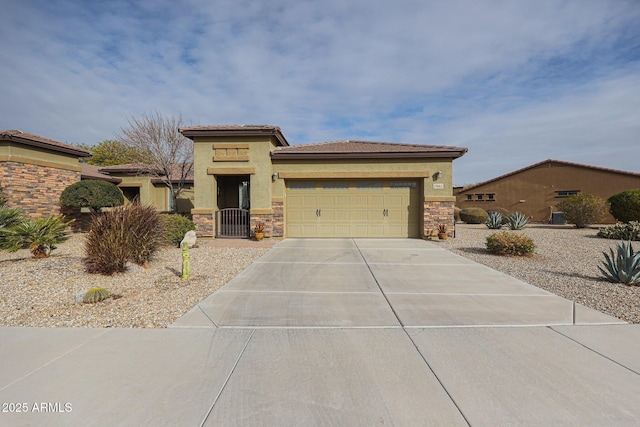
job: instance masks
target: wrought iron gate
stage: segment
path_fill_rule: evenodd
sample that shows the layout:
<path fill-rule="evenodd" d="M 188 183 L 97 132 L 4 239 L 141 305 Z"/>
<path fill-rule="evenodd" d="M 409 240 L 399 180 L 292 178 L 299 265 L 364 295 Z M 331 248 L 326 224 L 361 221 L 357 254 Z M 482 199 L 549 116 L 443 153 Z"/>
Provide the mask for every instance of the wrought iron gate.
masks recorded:
<path fill-rule="evenodd" d="M 216 212 L 216 229 L 215 238 L 250 238 L 250 219 L 249 210 L 238 208 L 225 208 Z"/>

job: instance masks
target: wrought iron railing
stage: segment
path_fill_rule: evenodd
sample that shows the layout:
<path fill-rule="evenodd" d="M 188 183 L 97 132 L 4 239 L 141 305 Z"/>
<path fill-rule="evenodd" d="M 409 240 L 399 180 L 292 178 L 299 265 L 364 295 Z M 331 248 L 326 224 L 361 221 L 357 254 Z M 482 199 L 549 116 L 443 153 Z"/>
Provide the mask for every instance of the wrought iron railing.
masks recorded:
<path fill-rule="evenodd" d="M 215 215 L 216 219 L 216 238 L 250 238 L 250 218 L 249 211 L 245 209 L 235 208 L 226 208 L 218 211 L 217 210 Z"/>

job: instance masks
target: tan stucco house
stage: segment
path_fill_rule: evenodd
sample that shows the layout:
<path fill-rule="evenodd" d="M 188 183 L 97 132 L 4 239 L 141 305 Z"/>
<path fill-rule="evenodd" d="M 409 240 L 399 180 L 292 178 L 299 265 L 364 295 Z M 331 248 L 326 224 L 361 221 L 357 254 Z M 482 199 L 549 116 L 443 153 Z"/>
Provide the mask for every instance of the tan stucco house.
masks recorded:
<path fill-rule="evenodd" d="M 180 128 L 181 133 L 194 141 L 194 206 L 191 212 L 201 236 L 242 236 L 258 222 L 265 223 L 265 236 L 304 237 L 408 237 L 421 238 L 429 235 L 442 223 L 448 224 L 453 232 L 455 198 L 452 187 L 452 161 L 467 152 L 466 148 L 446 146 L 419 145 L 349 140 L 290 146 L 279 127 L 263 125 L 234 125 L 230 126 L 200 126 Z"/>
<path fill-rule="evenodd" d="M 91 156 L 90 152 L 77 147 L 18 130 L 1 130 L 0 135 L 0 187 L 9 207 L 20 208 L 31 217 L 60 214 L 59 197 L 63 190 L 69 185 L 81 179 L 81 165 L 78 159 Z"/>
<path fill-rule="evenodd" d="M 488 210 L 500 207 L 512 211 L 519 211 L 530 217 L 536 222 L 550 222 L 561 217 L 558 213 L 557 204 L 571 195 L 580 193 L 596 195 L 606 199 L 615 194 L 625 190 L 640 188 L 640 173 L 623 171 L 551 159 L 543 161 L 472 186 L 456 190 L 456 203 L 459 208 L 478 207 Z M 615 219 L 608 214 L 603 223 L 614 223 Z"/>

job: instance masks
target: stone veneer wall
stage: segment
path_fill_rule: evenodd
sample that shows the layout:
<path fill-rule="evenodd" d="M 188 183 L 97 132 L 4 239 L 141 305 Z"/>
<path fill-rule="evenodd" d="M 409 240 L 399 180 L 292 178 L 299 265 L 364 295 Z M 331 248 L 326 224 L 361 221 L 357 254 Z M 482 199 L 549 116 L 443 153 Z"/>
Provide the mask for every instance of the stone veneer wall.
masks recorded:
<path fill-rule="evenodd" d="M 284 237 L 284 202 L 280 200 L 273 200 L 272 203 L 273 214 L 273 218 L 272 229 L 273 227 L 272 236 L 275 237 Z"/>
<path fill-rule="evenodd" d="M 193 214 L 192 217 L 193 222 L 196 224 L 196 232 L 198 237 L 213 237 L 215 233 L 214 226 L 214 214 Z"/>
<path fill-rule="evenodd" d="M 448 228 L 448 235 L 453 237 L 455 223 L 454 214 L 454 201 L 424 201 L 424 236 L 427 237 L 437 231 L 439 224 L 446 224 Z"/>
<path fill-rule="evenodd" d="M 273 214 L 251 214 L 250 221 L 250 233 L 253 238 L 254 228 L 258 221 L 264 223 L 264 237 L 273 237 Z"/>
<path fill-rule="evenodd" d="M 28 216 L 37 217 L 60 214 L 59 197 L 63 190 L 71 184 L 80 180 L 80 172 L 51 167 L 8 161 L 10 162 L 0 162 L 0 183 L 4 197 L 7 199 L 7 206 L 22 209 Z"/>

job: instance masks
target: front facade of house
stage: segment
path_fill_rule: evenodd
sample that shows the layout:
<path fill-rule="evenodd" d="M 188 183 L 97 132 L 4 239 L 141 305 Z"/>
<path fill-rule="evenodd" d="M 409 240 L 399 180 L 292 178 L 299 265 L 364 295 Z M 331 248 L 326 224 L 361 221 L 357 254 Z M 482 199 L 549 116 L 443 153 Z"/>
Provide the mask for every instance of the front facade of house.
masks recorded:
<path fill-rule="evenodd" d="M 7 200 L 7 207 L 14 208 L 20 208 L 29 216 L 36 217 L 59 214 L 59 197 L 63 190 L 69 185 L 81 179 L 81 166 L 78 158 L 89 157 L 91 153 L 76 147 L 17 130 L 0 131 L 0 185 L 4 196 Z"/>
<path fill-rule="evenodd" d="M 179 129 L 183 134 L 194 141 L 194 207 L 191 212 L 201 236 L 224 236 L 225 229 L 231 234 L 260 222 L 265 223 L 265 236 L 282 237 L 413 237 L 420 238 L 431 235 L 438 225 L 444 223 L 453 231 L 453 215 L 455 198 L 452 192 L 452 161 L 467 152 L 466 148 L 355 141 L 344 141 L 290 146 L 278 127 L 248 125 L 244 126 L 199 126 Z"/>
<path fill-rule="evenodd" d="M 456 204 L 459 208 L 478 207 L 487 210 L 500 207 L 512 212 L 519 211 L 530 217 L 536 222 L 548 222 L 557 217 L 557 204 L 573 194 L 592 194 L 606 199 L 615 194 L 625 190 L 640 188 L 640 174 L 556 160 L 549 159 L 456 192 Z M 614 223 L 615 219 L 608 214 L 602 223 Z"/>

